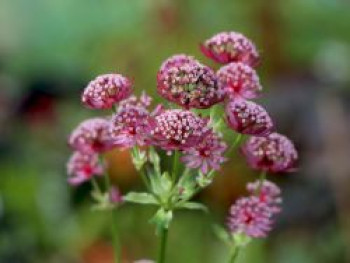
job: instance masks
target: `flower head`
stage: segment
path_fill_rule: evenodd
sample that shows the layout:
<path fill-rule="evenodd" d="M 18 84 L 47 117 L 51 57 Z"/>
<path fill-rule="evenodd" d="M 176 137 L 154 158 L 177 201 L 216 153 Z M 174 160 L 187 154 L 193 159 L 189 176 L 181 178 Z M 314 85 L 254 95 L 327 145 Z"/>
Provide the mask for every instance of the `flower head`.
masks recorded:
<path fill-rule="evenodd" d="M 223 154 L 227 148 L 227 146 L 223 140 L 218 135 L 211 131 L 197 144 L 192 147 L 190 147 L 184 151 L 184 156 L 180 158 L 186 165 L 187 167 L 192 168 L 199 168 L 203 174 L 209 173 L 209 169 L 219 170 L 221 165 L 226 159 Z"/>
<path fill-rule="evenodd" d="M 88 107 L 94 109 L 107 109 L 112 108 L 113 105 L 129 97 L 132 91 L 132 85 L 130 80 L 123 76 L 119 74 L 104 74 L 106 75 L 101 75 L 92 80 L 85 89 L 82 95 L 82 102 Z"/>
<path fill-rule="evenodd" d="M 280 205 L 282 201 L 281 194 L 281 190 L 277 185 L 272 182 L 265 180 L 262 182 L 259 180 L 247 184 L 247 188 L 248 192 L 252 195 L 257 195 L 261 202 L 267 203 L 266 204 L 271 208 L 271 212 L 274 213 L 279 213 L 281 209 Z"/>
<path fill-rule="evenodd" d="M 240 133 L 258 136 L 265 136 L 269 134 L 274 130 L 274 126 L 270 116 L 263 107 L 253 102 L 241 99 L 237 99 L 229 102 L 226 107 L 226 117 L 228 125 L 234 130 Z"/>
<path fill-rule="evenodd" d="M 218 85 L 220 89 L 224 90 L 226 96 L 232 99 L 240 98 L 249 99 L 253 99 L 259 96 L 262 89 L 260 83 L 259 78 L 255 70 L 248 66 L 242 63 L 238 62 L 236 63 L 231 63 L 220 68 L 217 72 Z"/>
<path fill-rule="evenodd" d="M 110 135 L 109 130 L 109 121 L 104 118 L 92 118 L 86 120 L 79 124 L 77 128 L 71 133 L 69 140 L 69 145 L 74 149 L 79 151 L 88 152 L 101 152 L 109 150 L 113 147 L 113 142 Z"/>
<path fill-rule="evenodd" d="M 259 238 L 266 237 L 268 233 L 271 229 L 272 219 L 271 220 L 272 213 L 270 207 L 265 203 L 260 201 L 259 197 L 253 196 L 248 197 L 244 197 L 239 199 L 231 206 L 230 210 L 230 214 L 228 220 L 228 226 L 231 232 L 235 234 L 244 234 L 250 237 Z"/>
<path fill-rule="evenodd" d="M 114 204 L 119 204 L 123 202 L 123 198 L 121 193 L 119 189 L 119 188 L 115 187 L 117 186 L 112 186 L 109 191 L 109 201 Z"/>
<path fill-rule="evenodd" d="M 201 45 L 201 49 L 203 54 L 215 61 L 222 64 L 226 64 L 232 62 L 241 62 L 248 65 L 253 67 L 257 65 L 259 61 L 259 56 L 255 46 L 250 40 L 243 35 L 239 33 L 235 32 L 223 32 L 215 35 L 211 38 L 207 40 Z"/>
<path fill-rule="evenodd" d="M 187 109 L 192 108 L 208 108 L 224 99 L 224 93 L 219 90 L 216 79 L 216 76 L 213 70 L 190 57 L 183 55 L 175 55 L 164 62 L 159 71 L 157 77 L 157 87 L 159 94 L 168 100 L 177 104 Z"/>
<path fill-rule="evenodd" d="M 287 172 L 295 170 L 295 166 L 298 156 L 297 152 L 293 144 L 289 139 L 282 135 L 277 133 L 273 133 L 265 137 L 250 137 L 247 141 L 242 147 L 242 153 L 246 156 L 248 164 L 255 169 L 271 172 Z"/>
<path fill-rule="evenodd" d="M 121 103 L 116 113 L 112 118 L 110 129 L 111 135 L 114 141 L 114 145 L 129 148 L 139 144 L 141 146 L 146 144 L 151 130 L 151 118 L 150 114 L 147 109 L 151 102 L 151 98 L 144 94 L 138 100 L 134 95 Z"/>
<path fill-rule="evenodd" d="M 155 117 L 154 126 L 153 130 L 151 132 L 153 138 L 153 142 L 157 145 L 163 149 L 168 151 L 177 150 L 184 150 L 197 144 L 206 134 L 209 130 L 208 125 L 207 127 L 208 120 L 197 116 L 193 113 L 189 111 L 183 110 L 176 109 L 172 110 L 166 110 L 160 114 Z"/>
<path fill-rule="evenodd" d="M 73 185 L 78 185 L 84 182 L 89 180 L 92 176 L 97 175 L 102 175 L 103 171 L 103 167 L 99 163 L 97 154 L 91 153 L 84 153 L 77 151 L 72 154 L 67 164 L 67 172 L 69 176 L 68 182 Z"/>

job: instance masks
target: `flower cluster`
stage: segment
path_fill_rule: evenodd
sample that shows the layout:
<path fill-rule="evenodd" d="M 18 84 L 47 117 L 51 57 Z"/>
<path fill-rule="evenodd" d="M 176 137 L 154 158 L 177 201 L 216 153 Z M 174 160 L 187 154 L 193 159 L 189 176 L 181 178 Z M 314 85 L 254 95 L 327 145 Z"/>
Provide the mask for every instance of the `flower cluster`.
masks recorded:
<path fill-rule="evenodd" d="M 202 63 L 194 57 L 182 54 L 171 56 L 163 62 L 157 74 L 157 90 L 159 95 L 169 102 L 165 104 L 159 104 L 152 108 L 152 98 L 144 93 L 139 97 L 132 95 L 132 81 L 120 74 L 107 74 L 98 76 L 88 84 L 82 94 L 81 101 L 88 109 L 112 109 L 109 116 L 88 119 L 79 124 L 70 135 L 68 143 L 74 152 L 67 165 L 69 183 L 76 186 L 91 179 L 94 189 L 91 196 L 98 202 L 97 209 L 112 209 L 121 201 L 157 205 L 159 209 L 151 221 L 157 223 L 157 229 L 167 229 L 173 216 L 173 210 L 182 208 L 195 209 L 204 209 L 201 205 L 188 201 L 199 191 L 211 183 L 215 174 L 229 158 L 228 154 L 240 141 L 242 135 L 249 136 L 241 148 L 241 151 L 252 168 L 266 172 L 285 172 L 295 169 L 298 155 L 292 142 L 286 137 L 275 132 L 275 127 L 270 116 L 264 107 L 252 101 L 261 95 L 262 87 L 255 68 L 258 64 L 259 56 L 254 44 L 242 34 L 234 32 L 222 32 L 207 40 L 200 47 L 205 56 L 221 64 L 217 71 Z M 228 227 L 232 234 L 258 238 L 265 237 L 271 229 L 274 216 L 281 211 L 281 192 L 278 186 L 262 178 L 246 186 L 250 196 L 239 198 L 231 208 L 228 220 Z M 120 191 L 109 183 L 109 176 L 104 172 L 103 154 L 115 148 L 130 149 L 133 163 L 140 173 L 148 192 L 144 193 L 131 193 L 122 197 Z M 103 192 L 93 176 L 106 175 L 106 185 Z M 163 159 L 170 158 L 158 153 L 164 151 L 173 158 L 172 170 L 167 169 Z M 236 135 L 234 141 L 228 146 L 227 130 Z M 221 109 L 223 114 L 217 114 Z"/>
<path fill-rule="evenodd" d="M 250 237 L 258 238 L 266 237 L 271 229 L 273 221 L 273 216 L 281 211 L 279 206 L 281 202 L 280 191 L 277 185 L 265 180 L 247 184 L 247 188 L 251 195 L 247 197 L 240 198 L 231 206 L 228 221 L 228 229 L 234 234 L 244 234 Z"/>

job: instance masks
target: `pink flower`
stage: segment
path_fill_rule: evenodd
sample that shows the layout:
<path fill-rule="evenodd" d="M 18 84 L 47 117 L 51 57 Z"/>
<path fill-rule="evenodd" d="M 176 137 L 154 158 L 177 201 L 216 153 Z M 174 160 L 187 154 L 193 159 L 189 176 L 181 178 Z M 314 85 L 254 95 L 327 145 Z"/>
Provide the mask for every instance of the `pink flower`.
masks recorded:
<path fill-rule="evenodd" d="M 205 41 L 201 46 L 201 52 L 208 57 L 218 63 L 225 64 L 232 62 L 241 62 L 252 67 L 256 67 L 259 61 L 259 56 L 255 46 L 250 40 L 243 35 L 239 33 L 235 32 L 223 32 L 215 35 L 211 38 Z"/>
<path fill-rule="evenodd" d="M 248 99 L 253 99 L 258 97 L 262 89 L 258 76 L 254 69 L 242 63 L 239 62 L 235 63 L 231 63 L 222 67 L 217 71 L 217 75 L 218 83 L 219 88 L 225 91 L 227 97 L 231 99 L 241 98 Z"/>
<path fill-rule="evenodd" d="M 97 175 L 103 175 L 103 167 L 99 163 L 97 154 L 91 153 L 83 153 L 78 151 L 73 153 L 69 160 L 67 164 L 67 172 L 69 176 L 68 181 L 71 185 L 78 185 L 84 182 L 89 180 L 92 176 Z"/>
<path fill-rule="evenodd" d="M 168 70 L 173 67 L 178 67 L 185 64 L 197 64 L 198 62 L 193 56 L 189 56 L 184 54 L 177 54 L 170 57 L 163 62 L 159 70 L 159 72 L 164 72 Z"/>
<path fill-rule="evenodd" d="M 185 155 L 180 159 L 185 163 L 187 167 L 192 168 L 199 168 L 203 174 L 209 173 L 209 169 L 219 170 L 221 165 L 226 159 L 223 154 L 227 148 L 227 146 L 218 135 L 212 131 L 206 135 L 200 142 L 192 147 L 190 147 L 184 151 Z"/>
<path fill-rule="evenodd" d="M 106 75 L 101 75 L 91 81 L 85 89 L 82 95 L 82 102 L 88 107 L 94 109 L 107 109 L 112 108 L 113 105 L 129 97 L 132 91 L 132 85 L 130 80 L 123 76 L 119 74 L 104 74 Z"/>
<path fill-rule="evenodd" d="M 265 136 L 269 134 L 274 130 L 274 126 L 271 118 L 263 107 L 253 102 L 241 99 L 237 99 L 229 102 L 226 107 L 226 117 L 228 125 L 235 131 L 244 134 L 259 136 Z"/>
<path fill-rule="evenodd" d="M 247 188 L 248 192 L 252 195 L 256 195 L 260 200 L 262 202 L 266 203 L 271 208 L 271 212 L 274 213 L 279 213 L 281 210 L 280 206 L 282 202 L 281 194 L 281 190 L 280 189 L 277 185 L 272 182 L 265 180 L 261 183 L 261 182 L 262 181 L 258 180 L 254 182 L 252 182 L 247 184 Z"/>
<path fill-rule="evenodd" d="M 134 95 L 121 103 L 116 113 L 113 117 L 111 122 L 110 131 L 115 146 L 125 147 L 128 148 L 138 145 L 142 146 L 148 144 L 148 141 L 151 129 L 151 117 L 146 107 L 150 105 L 151 99 L 145 94 L 138 100 Z"/>
<path fill-rule="evenodd" d="M 109 198 L 110 202 L 115 204 L 119 204 L 123 202 L 123 198 L 120 191 L 118 187 L 114 186 L 112 186 L 109 192 Z"/>
<path fill-rule="evenodd" d="M 88 152 L 103 152 L 109 150 L 113 147 L 113 142 L 110 135 L 109 130 L 109 120 L 102 118 L 92 118 L 86 120 L 79 124 L 77 128 L 71 133 L 69 140 L 69 145 L 74 149 L 79 151 Z"/>
<path fill-rule="evenodd" d="M 208 108 L 224 99 L 224 92 L 219 90 L 217 83 L 216 76 L 213 70 L 190 57 L 183 55 L 176 55 L 171 57 L 164 62 L 159 71 L 157 77 L 157 86 L 158 92 L 162 97 L 187 109 L 192 108 L 196 108 L 203 109 Z"/>
<path fill-rule="evenodd" d="M 151 132 L 153 139 L 153 143 L 157 145 L 163 149 L 168 151 L 177 150 L 184 150 L 187 148 L 192 147 L 201 141 L 203 137 L 210 130 L 207 126 L 208 120 L 197 116 L 193 113 L 189 111 L 183 110 L 175 109 L 173 110 L 166 110 L 155 117 L 154 126 L 153 130 Z"/>
<path fill-rule="evenodd" d="M 231 206 L 230 210 L 230 214 L 228 220 L 228 226 L 230 230 L 233 234 L 244 234 L 250 237 L 257 238 L 261 238 L 266 237 L 268 233 L 271 229 L 273 212 L 272 214 L 270 207 L 265 203 L 260 201 L 259 197 L 253 196 L 248 197 L 244 197 L 239 199 Z"/>
<path fill-rule="evenodd" d="M 272 172 L 287 172 L 295 170 L 295 166 L 298 156 L 297 152 L 293 144 L 289 139 L 282 135 L 277 133 L 273 133 L 265 137 L 250 137 L 247 141 L 242 147 L 242 151 L 246 158 L 248 163 L 252 168 L 265 171 Z"/>

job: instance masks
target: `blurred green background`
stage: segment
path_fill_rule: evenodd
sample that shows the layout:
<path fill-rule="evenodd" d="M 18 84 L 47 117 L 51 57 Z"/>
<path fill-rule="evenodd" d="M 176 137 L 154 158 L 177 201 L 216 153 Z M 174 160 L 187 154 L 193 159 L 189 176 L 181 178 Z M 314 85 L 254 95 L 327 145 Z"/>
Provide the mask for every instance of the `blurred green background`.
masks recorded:
<path fill-rule="evenodd" d="M 65 141 L 72 128 L 84 118 L 100 114 L 81 107 L 80 94 L 88 81 L 100 73 L 119 72 L 134 79 L 137 94 L 145 90 L 159 100 L 155 92 L 156 72 L 164 59 L 175 53 L 185 53 L 194 55 L 203 62 L 215 66 L 200 54 L 198 44 L 215 33 L 230 30 L 239 31 L 251 38 L 257 45 L 262 56 L 262 63 L 258 69 L 265 92 L 260 101 L 267 108 L 275 120 L 279 132 L 284 133 L 294 141 L 300 153 L 300 168 L 297 173 L 268 176 L 283 188 L 284 205 L 283 212 L 276 221 L 276 227 L 268 239 L 257 241 L 240 255 L 239 262 L 270 263 L 335 263 L 350 262 L 350 123 L 350 2 L 341 0 L 102 0 L 0 0 L 0 262 L 9 263 L 79 263 L 112 263 L 112 251 L 110 245 L 110 228 L 103 213 L 90 212 L 89 183 L 73 190 L 66 182 L 65 163 L 70 153 Z M 169 251 L 169 263 L 224 262 L 228 252 L 212 232 L 210 225 L 214 223 L 225 224 L 228 207 L 239 196 L 245 193 L 244 184 L 257 178 L 257 174 L 247 167 L 242 157 L 237 154 L 225 166 L 213 185 L 197 197 L 211 208 L 212 215 L 207 216 L 197 212 L 179 212 L 170 230 Z M 126 204 L 119 211 L 122 243 L 125 262 L 143 258 L 154 258 L 156 247 L 153 226 L 146 222 L 155 210 Z M 131 189 L 141 189 L 141 184 L 126 152 L 115 151 L 108 156 L 112 179 L 125 192 Z"/>

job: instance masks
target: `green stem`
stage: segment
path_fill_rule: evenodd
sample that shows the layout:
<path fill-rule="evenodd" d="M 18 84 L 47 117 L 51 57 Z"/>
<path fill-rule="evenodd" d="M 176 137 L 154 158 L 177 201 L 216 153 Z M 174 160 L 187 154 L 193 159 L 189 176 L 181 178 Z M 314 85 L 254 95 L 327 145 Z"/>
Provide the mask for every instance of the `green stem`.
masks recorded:
<path fill-rule="evenodd" d="M 107 211 L 110 212 L 111 227 L 112 233 L 112 238 L 114 254 L 114 262 L 117 263 L 121 262 L 120 259 L 120 248 L 118 236 L 117 220 L 114 209 L 113 208 Z M 108 194 L 111 189 L 111 184 L 110 179 L 107 173 L 106 173 L 104 177 L 105 177 L 105 186 Z"/>
<path fill-rule="evenodd" d="M 164 263 L 165 261 L 166 248 L 167 244 L 168 230 L 167 228 L 163 228 L 161 229 L 160 238 L 160 244 L 159 248 L 158 257 L 157 263 Z"/>
<path fill-rule="evenodd" d="M 145 185 L 147 189 L 147 190 L 151 192 L 151 187 L 148 180 L 146 173 L 144 170 L 144 168 L 141 168 L 140 173 L 142 180 Z"/>
<path fill-rule="evenodd" d="M 95 177 L 93 176 L 91 179 L 91 181 L 93 189 L 99 193 L 100 193 L 102 192 Z"/>
<path fill-rule="evenodd" d="M 237 135 L 233 143 L 230 147 L 228 151 L 227 150 L 227 154 L 230 154 L 232 151 L 238 144 L 241 140 L 243 136 L 242 134 L 237 134 Z"/>
<path fill-rule="evenodd" d="M 173 184 L 175 184 L 178 173 L 178 168 L 179 164 L 178 166 L 179 158 L 179 152 L 175 150 L 174 153 L 173 161 L 173 165 L 172 170 L 173 170 L 172 175 Z"/>
<path fill-rule="evenodd" d="M 266 173 L 267 172 L 263 171 L 260 173 L 259 180 L 259 184 L 257 190 L 256 189 L 256 194 L 259 194 L 264 181 L 266 180 Z"/>
<path fill-rule="evenodd" d="M 238 257 L 240 249 L 238 248 L 240 247 L 234 246 L 231 252 L 231 253 L 228 263 L 234 263 Z"/>

